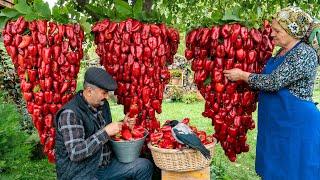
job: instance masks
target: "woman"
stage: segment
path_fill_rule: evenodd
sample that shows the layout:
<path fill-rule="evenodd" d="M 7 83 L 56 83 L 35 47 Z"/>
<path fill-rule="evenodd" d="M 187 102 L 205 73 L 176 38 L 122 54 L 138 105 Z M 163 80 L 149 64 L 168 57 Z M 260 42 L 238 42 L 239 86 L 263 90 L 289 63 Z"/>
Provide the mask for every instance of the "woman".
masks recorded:
<path fill-rule="evenodd" d="M 275 14 L 272 24 L 274 43 L 281 48 L 275 57 L 271 57 L 261 75 L 247 72 L 237 69 L 225 70 L 224 75 L 231 81 L 244 80 L 254 89 L 260 90 L 259 94 L 258 119 L 258 133 L 256 151 L 256 172 L 264 179 L 320 179 L 320 111 L 312 100 L 312 95 L 318 60 L 317 53 L 320 36 L 319 31 L 315 26 L 311 26 L 313 21 L 311 17 L 300 9 L 295 7 L 288 7 Z M 307 34 L 312 35 L 310 39 L 314 48 L 306 44 L 303 40 Z"/>

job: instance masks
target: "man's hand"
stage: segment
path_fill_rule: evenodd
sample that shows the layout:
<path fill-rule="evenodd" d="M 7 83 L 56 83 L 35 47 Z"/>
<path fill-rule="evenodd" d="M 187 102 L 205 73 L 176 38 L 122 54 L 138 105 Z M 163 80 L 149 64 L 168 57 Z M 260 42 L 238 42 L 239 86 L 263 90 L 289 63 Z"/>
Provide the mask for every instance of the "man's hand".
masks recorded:
<path fill-rule="evenodd" d="M 129 117 L 129 113 L 127 113 L 123 121 L 124 123 L 128 124 L 128 125 L 131 130 L 134 126 L 136 122 L 136 119 L 137 115 L 136 115 L 132 118 Z"/>
<path fill-rule="evenodd" d="M 121 131 L 122 127 L 122 123 L 120 122 L 113 122 L 111 123 L 106 126 L 105 126 L 104 130 L 106 131 L 109 136 L 111 136 L 115 135 Z"/>

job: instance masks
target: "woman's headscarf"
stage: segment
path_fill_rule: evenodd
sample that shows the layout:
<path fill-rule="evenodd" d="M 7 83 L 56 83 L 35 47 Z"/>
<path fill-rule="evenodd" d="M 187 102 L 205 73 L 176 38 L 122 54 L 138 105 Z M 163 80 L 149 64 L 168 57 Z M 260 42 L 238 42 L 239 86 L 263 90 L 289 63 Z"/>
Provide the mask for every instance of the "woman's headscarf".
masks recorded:
<path fill-rule="evenodd" d="M 273 17 L 288 34 L 293 37 L 297 39 L 301 39 L 303 40 L 315 49 L 318 55 L 318 60 L 320 60 L 320 23 L 317 19 L 313 19 L 310 15 L 299 8 L 297 7 L 290 6 L 282 9 L 273 16 Z"/>

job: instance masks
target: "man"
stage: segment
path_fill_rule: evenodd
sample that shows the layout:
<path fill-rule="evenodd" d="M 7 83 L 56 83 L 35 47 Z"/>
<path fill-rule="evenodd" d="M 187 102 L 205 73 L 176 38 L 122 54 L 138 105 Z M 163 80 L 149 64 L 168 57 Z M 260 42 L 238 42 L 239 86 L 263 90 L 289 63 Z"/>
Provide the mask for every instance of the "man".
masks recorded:
<path fill-rule="evenodd" d="M 106 99 L 108 95 L 108 91 L 113 91 L 117 88 L 117 84 L 105 70 L 95 67 L 91 67 L 86 71 L 84 79 L 84 90 L 77 93 L 73 99 L 69 102 L 57 113 L 55 121 L 56 125 L 56 143 L 55 147 L 56 153 L 56 166 L 58 179 L 79 179 L 83 180 L 88 179 L 151 179 L 153 168 L 152 164 L 148 159 L 139 158 L 133 162 L 128 164 L 120 163 L 112 154 L 109 143 L 110 137 L 121 131 L 122 122 L 112 122 L 109 105 Z M 135 125 L 135 118 L 130 118 L 126 115 L 123 121 L 131 126 Z"/>

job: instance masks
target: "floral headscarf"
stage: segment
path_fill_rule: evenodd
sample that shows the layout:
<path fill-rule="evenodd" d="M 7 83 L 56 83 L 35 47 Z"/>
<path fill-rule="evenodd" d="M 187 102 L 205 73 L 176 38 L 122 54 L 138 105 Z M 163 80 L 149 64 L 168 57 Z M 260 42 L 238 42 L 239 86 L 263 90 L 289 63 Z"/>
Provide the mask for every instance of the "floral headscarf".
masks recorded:
<path fill-rule="evenodd" d="M 313 19 L 310 15 L 299 8 L 297 7 L 290 6 L 282 9 L 273 16 L 273 17 L 288 34 L 297 39 L 301 39 L 303 40 L 315 49 L 318 55 L 318 60 L 320 60 L 320 23 L 317 19 Z"/>
<path fill-rule="evenodd" d="M 302 39 L 306 34 L 313 20 L 311 16 L 300 9 L 301 8 L 295 7 L 286 7 L 281 10 L 274 15 L 275 20 L 280 24 L 280 25 L 288 34 L 297 39 Z"/>

